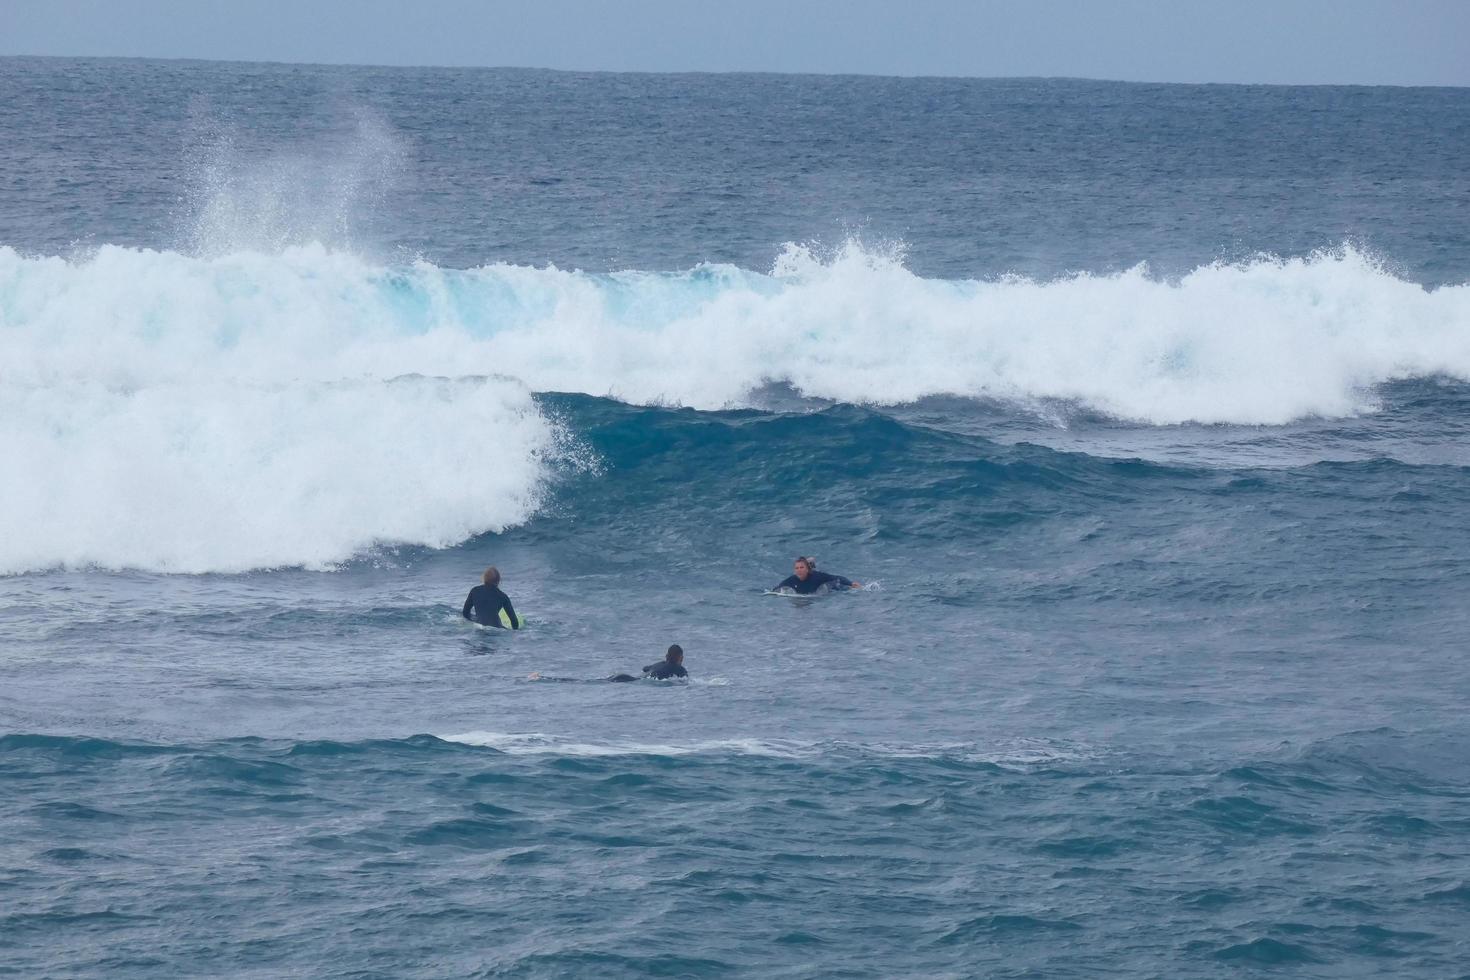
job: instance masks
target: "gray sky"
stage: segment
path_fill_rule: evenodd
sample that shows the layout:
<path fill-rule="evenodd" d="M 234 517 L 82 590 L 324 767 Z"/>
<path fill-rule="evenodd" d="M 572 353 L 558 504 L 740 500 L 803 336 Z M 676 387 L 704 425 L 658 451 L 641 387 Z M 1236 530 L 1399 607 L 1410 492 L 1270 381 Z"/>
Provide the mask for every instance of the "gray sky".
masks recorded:
<path fill-rule="evenodd" d="M 621 71 L 746 71 L 981 76 L 1063 76 L 1152 81 L 1470 85 L 1470 0 L 720 0 L 150 0 L 0 0 L 0 54 L 119 56 L 402 65 L 512 66 Z"/>

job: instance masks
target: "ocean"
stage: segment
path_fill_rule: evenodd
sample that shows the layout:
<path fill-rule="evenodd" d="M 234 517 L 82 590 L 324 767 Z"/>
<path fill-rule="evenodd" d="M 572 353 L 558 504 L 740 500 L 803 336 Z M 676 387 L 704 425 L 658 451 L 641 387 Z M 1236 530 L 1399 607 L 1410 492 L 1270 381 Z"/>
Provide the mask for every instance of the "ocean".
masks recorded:
<path fill-rule="evenodd" d="M 1470 977 L 1470 90 L 755 75 L 657 75 L 0 58 L 0 975 L 35 977 L 1002 977 Z M 518 633 L 471 626 L 459 606 L 490 564 L 527 623 Z M 765 596 L 803 554 L 864 588 L 797 600 Z M 606 683 L 658 660 L 671 642 L 685 648 L 689 682 Z"/>

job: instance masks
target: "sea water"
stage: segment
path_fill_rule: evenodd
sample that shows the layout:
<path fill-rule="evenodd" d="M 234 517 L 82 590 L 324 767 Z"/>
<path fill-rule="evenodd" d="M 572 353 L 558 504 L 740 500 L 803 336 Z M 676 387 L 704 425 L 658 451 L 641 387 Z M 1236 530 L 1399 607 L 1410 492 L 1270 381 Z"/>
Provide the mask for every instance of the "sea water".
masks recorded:
<path fill-rule="evenodd" d="M 1238 976 L 1459 976 L 1470 962 L 1470 169 L 1470 90 L 1295 88 L 755 75 L 618 75 L 4 58 L 0 86 L 0 972 L 24 976 Z M 465 624 L 459 604 L 491 563 L 528 625 L 515 634 Z M 763 597 L 802 553 L 866 588 L 805 601 Z M 651 663 L 679 642 L 691 681 L 610 685 L 600 678 Z"/>

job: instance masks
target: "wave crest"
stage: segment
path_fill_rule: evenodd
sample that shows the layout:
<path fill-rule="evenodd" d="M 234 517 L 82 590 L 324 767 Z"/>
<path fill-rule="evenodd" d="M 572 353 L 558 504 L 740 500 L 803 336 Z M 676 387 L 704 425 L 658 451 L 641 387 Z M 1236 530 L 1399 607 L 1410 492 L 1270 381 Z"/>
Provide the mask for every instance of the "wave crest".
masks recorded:
<path fill-rule="evenodd" d="M 1312 257 L 1200 267 L 1177 281 L 1157 280 L 1142 266 L 1114 275 L 1079 274 L 1056 280 L 953 281 L 918 278 L 895 255 L 850 242 L 828 258 L 789 244 L 768 275 L 715 264 L 676 273 L 638 272 L 595 274 L 504 265 L 457 271 L 422 263 L 390 268 L 316 246 L 204 259 L 106 246 L 86 260 L 34 259 L 0 247 L 0 306 L 7 380 L 84 378 L 121 384 L 205 374 L 252 380 L 508 374 L 537 391 L 578 392 L 642 404 L 674 404 L 703 409 L 738 407 L 769 382 L 786 383 L 807 396 L 861 404 L 900 404 L 935 395 L 1027 400 L 1066 399 L 1117 417 L 1149 423 L 1281 424 L 1304 416 L 1344 416 L 1371 409 L 1374 384 L 1411 377 L 1443 375 L 1470 380 L 1470 286 L 1429 289 L 1395 277 L 1372 258 L 1349 247 Z"/>

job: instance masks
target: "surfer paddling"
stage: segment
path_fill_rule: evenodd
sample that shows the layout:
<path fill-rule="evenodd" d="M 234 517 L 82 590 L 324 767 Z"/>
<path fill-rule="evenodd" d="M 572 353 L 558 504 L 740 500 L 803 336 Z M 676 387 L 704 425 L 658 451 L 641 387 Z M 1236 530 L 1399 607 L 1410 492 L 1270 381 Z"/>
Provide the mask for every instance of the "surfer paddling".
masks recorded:
<path fill-rule="evenodd" d="M 605 679 L 611 682 L 632 682 L 640 680 L 666 680 L 688 678 L 688 672 L 683 666 L 683 650 L 677 643 L 669 646 L 664 659 L 656 663 L 643 667 L 641 677 L 623 673 L 615 674 Z M 533 672 L 526 679 L 530 681 L 547 681 L 580 682 L 575 678 L 546 676 L 538 672 Z"/>
<path fill-rule="evenodd" d="M 622 673 L 611 676 L 608 680 L 614 682 L 632 682 L 640 679 L 663 680 L 678 678 L 687 678 L 688 674 L 683 665 L 683 650 L 677 643 L 668 648 L 664 661 L 642 667 L 642 678 Z"/>
<path fill-rule="evenodd" d="M 772 591 L 790 590 L 802 595 L 812 594 L 823 590 L 834 591 L 840 589 L 860 589 L 862 584 L 842 576 L 816 571 L 814 559 L 803 556 L 794 560 L 794 574 L 782 581 Z"/>

